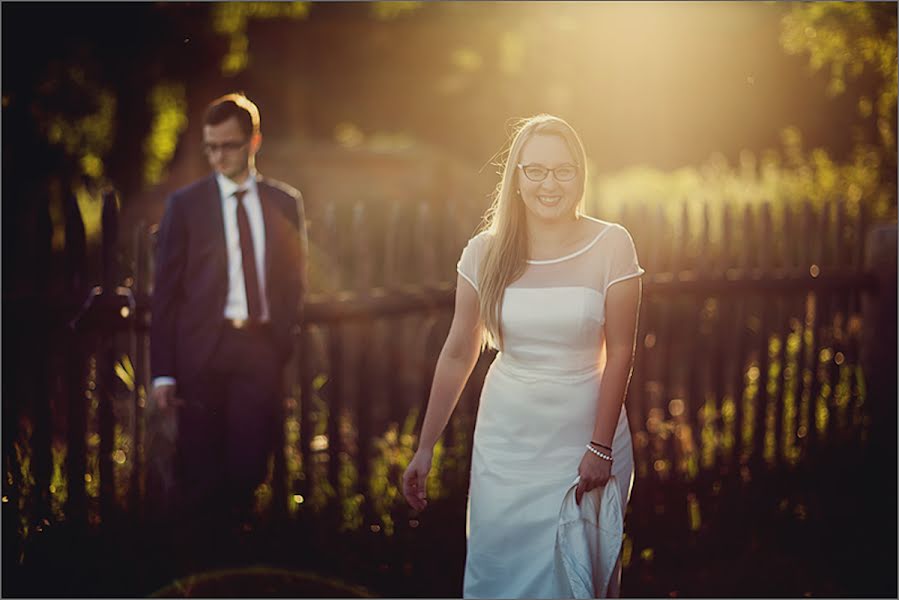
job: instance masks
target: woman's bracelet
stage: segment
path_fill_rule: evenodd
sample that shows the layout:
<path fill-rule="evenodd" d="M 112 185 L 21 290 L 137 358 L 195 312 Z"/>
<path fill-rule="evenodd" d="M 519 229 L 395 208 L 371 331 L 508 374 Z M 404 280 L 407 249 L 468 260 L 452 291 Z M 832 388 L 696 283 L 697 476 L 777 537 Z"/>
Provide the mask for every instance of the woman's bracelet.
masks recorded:
<path fill-rule="evenodd" d="M 612 462 L 613 460 L 612 456 L 594 448 L 589 444 L 587 444 L 586 447 L 590 452 L 599 457 L 607 461 Z"/>
<path fill-rule="evenodd" d="M 611 453 L 613 449 L 609 446 L 599 443 L 600 442 L 591 441 L 590 444 L 607 450 Z"/>

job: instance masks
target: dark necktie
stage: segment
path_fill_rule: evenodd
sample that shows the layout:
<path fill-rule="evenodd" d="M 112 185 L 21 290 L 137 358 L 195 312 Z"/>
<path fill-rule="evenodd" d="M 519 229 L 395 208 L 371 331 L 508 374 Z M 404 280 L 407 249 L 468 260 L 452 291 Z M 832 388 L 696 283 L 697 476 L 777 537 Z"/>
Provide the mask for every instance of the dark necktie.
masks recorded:
<path fill-rule="evenodd" d="M 238 190 L 234 194 L 237 200 L 237 220 L 247 303 L 249 320 L 258 321 L 261 317 L 261 303 L 252 233 L 247 213 L 242 201 L 248 190 Z"/>

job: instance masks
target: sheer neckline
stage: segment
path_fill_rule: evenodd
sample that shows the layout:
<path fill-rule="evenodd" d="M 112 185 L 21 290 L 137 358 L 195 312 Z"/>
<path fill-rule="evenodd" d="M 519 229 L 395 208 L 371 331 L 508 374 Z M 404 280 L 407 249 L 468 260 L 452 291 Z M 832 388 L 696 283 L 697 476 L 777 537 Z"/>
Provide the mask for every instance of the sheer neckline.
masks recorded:
<path fill-rule="evenodd" d="M 608 230 L 613 227 L 609 224 L 605 224 L 604 228 L 587 244 L 583 247 L 567 255 L 558 258 L 542 260 L 534 260 L 529 259 L 525 262 L 529 264 L 540 265 L 553 264 L 574 258 L 586 252 L 593 247 Z M 590 219 L 599 222 L 601 222 L 598 219 Z M 589 219 L 591 217 L 585 217 Z"/>

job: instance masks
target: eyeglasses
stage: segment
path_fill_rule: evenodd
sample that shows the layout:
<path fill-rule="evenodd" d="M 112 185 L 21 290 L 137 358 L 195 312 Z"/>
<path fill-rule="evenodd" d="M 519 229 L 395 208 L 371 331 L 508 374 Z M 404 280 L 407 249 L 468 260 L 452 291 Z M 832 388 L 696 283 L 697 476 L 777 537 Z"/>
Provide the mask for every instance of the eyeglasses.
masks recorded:
<path fill-rule="evenodd" d="M 204 142 L 203 148 L 205 155 L 213 154 L 218 151 L 226 152 L 230 153 L 235 152 L 246 146 L 249 140 L 245 140 L 243 141 L 235 141 L 225 142 L 218 144 Z"/>
<path fill-rule="evenodd" d="M 544 180 L 550 172 L 554 177 L 557 181 L 566 182 L 573 180 L 578 174 L 578 165 L 564 164 L 553 169 L 537 164 L 530 164 L 526 165 L 518 164 L 518 166 L 529 180 L 536 182 L 540 182 Z"/>

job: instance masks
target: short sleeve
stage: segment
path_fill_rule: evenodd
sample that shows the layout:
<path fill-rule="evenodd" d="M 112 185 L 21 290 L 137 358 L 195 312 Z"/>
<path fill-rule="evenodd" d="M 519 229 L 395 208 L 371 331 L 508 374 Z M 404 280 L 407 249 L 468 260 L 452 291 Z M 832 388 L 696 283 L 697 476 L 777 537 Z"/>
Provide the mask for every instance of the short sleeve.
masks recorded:
<path fill-rule="evenodd" d="M 457 264 L 457 271 L 465 280 L 469 282 L 476 291 L 478 290 L 478 273 L 486 245 L 486 233 L 480 233 L 469 240 L 462 252 L 459 260 Z"/>
<path fill-rule="evenodd" d="M 634 244 L 631 235 L 624 227 L 617 225 L 614 230 L 609 232 L 611 239 L 611 250 L 608 265 L 609 270 L 606 277 L 605 290 L 616 283 L 642 275 L 645 271 L 639 264 Z"/>

